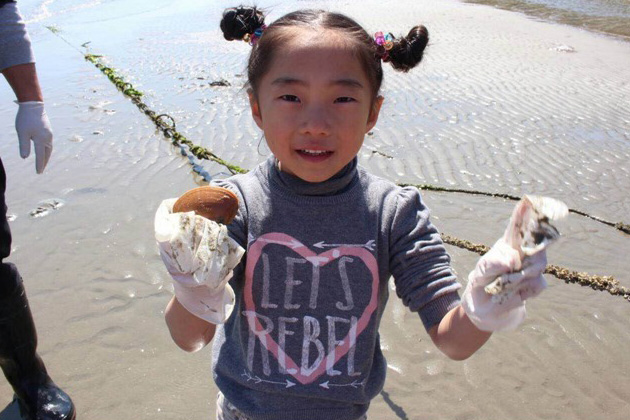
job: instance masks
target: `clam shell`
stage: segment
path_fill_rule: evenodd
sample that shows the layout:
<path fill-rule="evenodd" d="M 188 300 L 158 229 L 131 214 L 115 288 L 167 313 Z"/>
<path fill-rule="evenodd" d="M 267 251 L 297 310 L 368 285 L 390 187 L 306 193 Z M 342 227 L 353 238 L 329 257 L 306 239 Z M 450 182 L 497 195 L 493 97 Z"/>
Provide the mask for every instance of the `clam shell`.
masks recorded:
<path fill-rule="evenodd" d="M 521 260 L 538 252 L 546 248 L 560 238 L 560 233 L 551 222 L 566 217 L 568 213 L 568 208 L 565 203 L 552 198 L 539 196 L 525 195 L 517 204 L 514 209 L 509 223 L 504 235 L 505 242 L 520 253 Z M 484 291 L 492 296 L 492 301 L 500 304 L 508 300 L 518 289 L 519 282 L 512 283 L 503 275 L 484 287 Z M 517 267 L 518 272 L 523 267 Z"/>
<path fill-rule="evenodd" d="M 236 215 L 238 208 L 238 198 L 234 193 L 227 189 L 221 187 L 211 186 L 203 186 L 188 191 L 181 196 L 174 204 L 173 209 L 173 213 L 193 211 L 198 215 L 225 225 L 230 224 Z"/>

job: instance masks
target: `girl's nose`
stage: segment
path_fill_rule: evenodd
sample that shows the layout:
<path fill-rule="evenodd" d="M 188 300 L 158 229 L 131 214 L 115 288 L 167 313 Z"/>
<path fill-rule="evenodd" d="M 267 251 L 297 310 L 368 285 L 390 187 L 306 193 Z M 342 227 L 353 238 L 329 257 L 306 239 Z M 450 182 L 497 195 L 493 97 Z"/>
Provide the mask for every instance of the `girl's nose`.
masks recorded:
<path fill-rule="evenodd" d="M 303 119 L 300 128 L 302 134 L 307 134 L 315 136 L 321 136 L 330 134 L 331 124 L 331 120 L 330 111 L 323 106 L 318 106 L 312 105 L 306 109 L 302 116 Z"/>

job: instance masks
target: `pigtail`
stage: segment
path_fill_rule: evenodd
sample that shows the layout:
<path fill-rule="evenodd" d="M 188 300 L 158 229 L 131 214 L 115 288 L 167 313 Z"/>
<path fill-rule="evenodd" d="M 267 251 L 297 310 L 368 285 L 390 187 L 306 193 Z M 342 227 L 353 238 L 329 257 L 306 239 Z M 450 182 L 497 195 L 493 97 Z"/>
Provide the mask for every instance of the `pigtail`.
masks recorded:
<path fill-rule="evenodd" d="M 235 40 L 242 40 L 248 35 L 254 34 L 256 30 L 264 26 L 264 13 L 257 8 L 258 7 L 240 6 L 238 7 L 225 9 L 220 23 L 220 27 L 226 40 L 230 41 Z"/>
<path fill-rule="evenodd" d="M 394 38 L 392 47 L 387 52 L 387 59 L 383 61 L 389 61 L 393 68 L 399 71 L 407 72 L 420 63 L 423 57 L 423 53 L 428 43 L 429 39 L 428 30 L 422 24 L 411 29 L 406 37 L 400 38 Z"/>

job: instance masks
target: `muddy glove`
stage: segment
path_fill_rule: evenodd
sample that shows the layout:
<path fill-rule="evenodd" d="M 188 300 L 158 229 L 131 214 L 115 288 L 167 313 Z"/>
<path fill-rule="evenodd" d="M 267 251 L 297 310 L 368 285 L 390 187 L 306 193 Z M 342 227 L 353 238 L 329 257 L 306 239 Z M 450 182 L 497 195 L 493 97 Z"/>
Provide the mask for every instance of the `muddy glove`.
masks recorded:
<path fill-rule="evenodd" d="M 526 314 L 525 301 L 540 294 L 547 287 L 543 274 L 547 264 L 546 247 L 559 238 L 559 233 L 550 221 L 565 217 L 568 212 L 566 205 L 556 200 L 544 197 L 526 196 L 516 206 L 508 226 L 502 238 L 495 243 L 488 253 L 481 257 L 473 271 L 469 274 L 468 283 L 462 297 L 462 305 L 469 318 L 479 329 L 490 332 L 515 329 L 524 319 Z"/>
<path fill-rule="evenodd" d="M 244 254 L 244 250 L 228 234 L 226 226 L 197 215 L 193 212 L 172 213 L 173 205 L 178 199 L 163 200 L 156 213 L 155 220 L 155 235 L 162 259 L 173 280 L 175 294 L 179 302 L 192 314 L 211 323 L 218 324 L 225 322 L 232 312 L 234 305 L 234 292 L 228 282 L 232 276 L 234 267 L 238 264 Z"/>
<path fill-rule="evenodd" d="M 521 261 L 518 251 L 500 239 L 478 262 L 475 268 L 468 276 L 468 283 L 462 297 L 462 305 L 469 318 L 480 329 L 486 331 L 514 330 L 524 319 L 526 314 L 525 303 L 526 299 L 537 296 L 546 286 L 546 282 L 542 275 L 546 267 L 546 252 L 543 250 Z M 493 283 L 499 276 L 505 284 L 513 285 L 511 291 L 501 295 L 492 295 L 485 290 L 487 286 Z"/>
<path fill-rule="evenodd" d="M 48 117 L 44 108 L 44 102 L 30 101 L 28 102 L 18 102 L 19 108 L 16 118 L 15 126 L 18 135 L 20 155 L 22 158 L 26 158 L 30 155 L 31 147 L 31 140 L 34 144 L 36 161 L 36 171 L 39 175 L 44 171 L 52 152 L 53 135 Z"/>

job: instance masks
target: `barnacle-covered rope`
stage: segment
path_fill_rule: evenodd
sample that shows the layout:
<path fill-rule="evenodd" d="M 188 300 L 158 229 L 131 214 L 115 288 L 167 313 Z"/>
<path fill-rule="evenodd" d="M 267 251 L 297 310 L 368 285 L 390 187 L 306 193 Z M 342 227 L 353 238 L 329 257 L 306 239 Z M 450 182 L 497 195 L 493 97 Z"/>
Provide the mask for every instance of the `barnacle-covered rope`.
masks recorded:
<path fill-rule="evenodd" d="M 213 161 L 224 166 L 233 174 L 246 172 L 247 171 L 222 159 L 206 148 L 195 144 L 177 131 L 175 121 L 169 114 L 158 114 L 149 108 L 147 104 L 142 100 L 143 93 L 134 88 L 132 84 L 124 80 L 124 78 L 117 74 L 116 70 L 103 64 L 101 60 L 102 56 L 93 54 L 84 54 L 86 60 L 92 63 L 103 73 L 108 77 L 110 81 L 144 113 L 151 119 L 158 129 L 162 131 L 166 138 L 170 138 L 172 143 L 179 146 L 186 145 L 191 153 L 199 159 L 204 159 Z"/>
<path fill-rule="evenodd" d="M 550 274 L 567 283 L 575 283 L 601 291 L 606 291 L 612 295 L 620 296 L 629 301 L 630 301 L 630 289 L 620 285 L 618 280 L 611 276 L 590 275 L 587 273 L 574 271 L 560 266 L 548 264 L 545 273 Z M 488 246 L 481 244 L 476 244 L 469 241 L 460 239 L 444 234 L 440 235 L 445 243 L 482 255 L 491 250 Z"/>
<path fill-rule="evenodd" d="M 474 190 L 470 190 L 455 188 L 450 188 L 425 184 L 398 184 L 401 186 L 412 186 L 422 190 L 441 192 L 460 193 L 471 195 L 479 195 L 506 199 L 515 201 L 519 201 L 521 198 L 513 195 L 501 193 L 494 193 Z M 610 222 L 596 216 L 591 215 L 579 210 L 569 208 L 569 212 L 586 217 L 621 231 L 627 234 L 630 234 L 630 225 L 620 222 Z"/>

